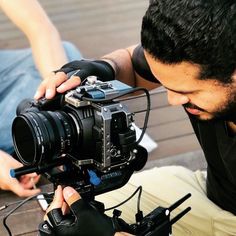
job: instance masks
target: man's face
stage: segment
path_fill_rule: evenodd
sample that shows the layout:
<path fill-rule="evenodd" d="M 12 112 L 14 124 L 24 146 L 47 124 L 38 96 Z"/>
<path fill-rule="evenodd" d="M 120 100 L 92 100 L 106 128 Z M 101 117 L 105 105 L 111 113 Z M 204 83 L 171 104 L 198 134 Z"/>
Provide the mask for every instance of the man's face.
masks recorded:
<path fill-rule="evenodd" d="M 186 62 L 178 63 L 180 64 L 170 65 L 164 64 L 159 61 L 154 59 L 151 55 L 145 52 L 145 56 L 151 70 L 154 75 L 167 90 L 168 100 L 171 105 L 183 105 L 189 113 L 202 120 L 221 119 L 235 121 L 236 119 L 236 82 L 227 85 L 223 85 L 215 80 L 199 80 L 200 69 L 199 65 Z"/>

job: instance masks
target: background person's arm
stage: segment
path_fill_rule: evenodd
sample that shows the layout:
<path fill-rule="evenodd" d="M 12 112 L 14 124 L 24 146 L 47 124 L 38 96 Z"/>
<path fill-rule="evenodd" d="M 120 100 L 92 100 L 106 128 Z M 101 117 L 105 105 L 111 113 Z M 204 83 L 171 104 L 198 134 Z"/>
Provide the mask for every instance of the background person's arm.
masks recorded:
<path fill-rule="evenodd" d="M 39 3 L 35 0 L 0 0 L 0 6 L 4 12 L 17 27 L 25 34 L 29 41 L 32 51 L 36 65 L 40 72 L 42 77 L 45 78 L 49 76 L 50 72 L 59 68 L 68 61 L 64 50 L 62 44 L 60 36 L 57 30 Z"/>

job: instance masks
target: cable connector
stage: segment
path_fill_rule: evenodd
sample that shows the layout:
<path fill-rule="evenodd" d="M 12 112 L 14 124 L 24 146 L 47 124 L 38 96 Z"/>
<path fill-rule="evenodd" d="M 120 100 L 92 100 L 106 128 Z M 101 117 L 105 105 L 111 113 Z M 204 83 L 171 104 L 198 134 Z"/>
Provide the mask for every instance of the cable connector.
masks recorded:
<path fill-rule="evenodd" d="M 138 211 L 135 215 L 136 223 L 140 223 L 143 219 L 144 217 L 143 216 L 143 212 L 142 211 Z"/>
<path fill-rule="evenodd" d="M 113 217 L 115 218 L 119 218 L 121 215 L 122 213 L 123 212 L 117 209 L 114 209 L 113 212 Z"/>

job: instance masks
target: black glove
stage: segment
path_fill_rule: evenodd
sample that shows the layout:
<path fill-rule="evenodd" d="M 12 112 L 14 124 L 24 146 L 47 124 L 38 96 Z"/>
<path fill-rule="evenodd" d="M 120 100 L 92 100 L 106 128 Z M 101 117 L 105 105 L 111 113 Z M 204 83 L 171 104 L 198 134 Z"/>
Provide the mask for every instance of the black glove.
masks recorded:
<path fill-rule="evenodd" d="M 40 224 L 39 227 L 40 236 L 52 235 L 55 236 L 113 236 L 116 232 L 125 230 L 129 228 L 128 224 L 127 224 L 122 220 L 117 217 L 112 218 L 100 212 L 82 199 L 80 199 L 74 203 L 70 206 L 72 213 L 72 215 L 63 216 L 60 208 L 51 210 L 47 215 L 51 225 L 46 221 Z"/>
<path fill-rule="evenodd" d="M 79 76 L 81 80 L 82 81 L 89 76 L 95 76 L 99 77 L 101 81 L 107 81 L 114 80 L 115 76 L 115 72 L 111 65 L 105 61 L 99 60 L 91 61 L 93 60 L 82 60 L 78 61 L 73 61 L 66 64 L 61 67 L 61 69 L 54 71 L 55 73 L 59 72 L 63 72 L 67 74 L 71 72 L 76 72 L 72 75 Z"/>

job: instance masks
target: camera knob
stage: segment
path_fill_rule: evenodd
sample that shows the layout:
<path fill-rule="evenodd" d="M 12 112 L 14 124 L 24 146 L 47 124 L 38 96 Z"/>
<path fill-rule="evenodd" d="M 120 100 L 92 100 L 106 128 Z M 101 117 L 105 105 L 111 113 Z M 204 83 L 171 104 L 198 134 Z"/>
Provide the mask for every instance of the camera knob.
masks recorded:
<path fill-rule="evenodd" d="M 88 173 L 90 177 L 90 183 L 96 186 L 100 184 L 101 183 L 101 179 L 97 176 L 95 172 L 91 170 L 88 170 Z"/>

